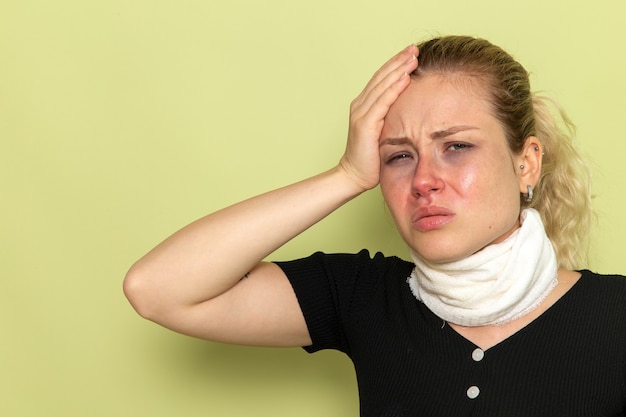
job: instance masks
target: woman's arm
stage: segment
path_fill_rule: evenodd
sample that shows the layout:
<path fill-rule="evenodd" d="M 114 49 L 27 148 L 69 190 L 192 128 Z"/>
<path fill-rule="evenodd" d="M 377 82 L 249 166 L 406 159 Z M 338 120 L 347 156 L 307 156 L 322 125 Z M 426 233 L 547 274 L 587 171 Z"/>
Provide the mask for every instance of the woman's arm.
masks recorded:
<path fill-rule="evenodd" d="M 416 47 L 409 47 L 390 60 L 377 72 L 363 92 L 352 102 L 349 139 L 345 154 L 337 167 L 311 178 L 244 201 L 209 215 L 187 226 L 168 238 L 132 266 L 124 281 L 124 291 L 134 308 L 143 316 L 175 331 L 211 340 L 242 344 L 283 346 L 302 346 L 312 343 L 295 296 L 286 277 L 276 265 L 260 262 L 279 247 L 323 218 L 345 203 L 378 183 L 379 169 L 378 139 L 387 110 L 409 83 L 408 74 L 416 68 Z"/>

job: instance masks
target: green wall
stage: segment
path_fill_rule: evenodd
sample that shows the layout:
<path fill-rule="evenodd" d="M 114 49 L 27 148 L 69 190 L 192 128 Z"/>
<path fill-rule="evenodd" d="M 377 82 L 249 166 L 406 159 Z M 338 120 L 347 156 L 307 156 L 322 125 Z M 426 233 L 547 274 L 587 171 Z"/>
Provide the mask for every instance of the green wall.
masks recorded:
<path fill-rule="evenodd" d="M 592 269 L 626 273 L 623 251 L 626 228 L 626 145 L 624 128 L 626 56 L 623 49 L 625 4 L 622 0 L 585 2 L 537 0 L 511 2 L 496 0 L 404 1 L 191 0 L 171 1 L 145 0 L 0 0 L 0 416 L 64 416 L 186 416 L 358 416 L 357 395 L 351 363 L 342 355 L 331 351 L 309 356 L 299 349 L 258 349 L 220 345 L 176 335 L 137 317 L 123 297 L 120 282 L 131 263 L 175 229 L 202 215 L 243 198 L 308 176 L 334 165 L 341 154 L 346 134 L 348 104 L 381 63 L 409 43 L 437 34 L 469 34 L 485 37 L 511 51 L 533 74 L 534 87 L 558 98 L 578 125 L 580 145 L 593 161 L 599 219 L 593 238 Z M 314 250 L 353 251 L 365 247 L 405 256 L 376 190 L 349 204 L 272 256 L 273 260 L 305 256 Z"/>

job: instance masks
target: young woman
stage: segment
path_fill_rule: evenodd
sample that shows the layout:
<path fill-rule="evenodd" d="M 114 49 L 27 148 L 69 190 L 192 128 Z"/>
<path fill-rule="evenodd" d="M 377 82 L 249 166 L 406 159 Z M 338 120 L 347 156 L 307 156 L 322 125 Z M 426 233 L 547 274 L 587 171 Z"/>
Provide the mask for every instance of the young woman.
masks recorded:
<path fill-rule="evenodd" d="M 213 341 L 266 346 L 304 346 L 309 352 L 329 348 L 344 351 L 353 361 L 358 378 L 362 416 L 626 416 L 626 277 L 602 276 L 580 268 L 584 262 L 591 212 L 588 173 L 566 133 L 559 129 L 543 99 L 531 93 L 527 73 L 510 55 L 485 40 L 454 36 L 433 39 L 401 51 L 380 69 L 352 104 L 347 148 L 337 167 L 306 180 L 247 200 L 202 218 L 174 234 L 136 263 L 125 278 L 124 290 L 139 314 L 176 331 Z M 260 262 L 276 249 L 348 201 L 379 184 L 399 232 L 411 251 L 412 262 L 363 251 L 357 254 L 314 254 L 310 258 L 281 263 Z"/>

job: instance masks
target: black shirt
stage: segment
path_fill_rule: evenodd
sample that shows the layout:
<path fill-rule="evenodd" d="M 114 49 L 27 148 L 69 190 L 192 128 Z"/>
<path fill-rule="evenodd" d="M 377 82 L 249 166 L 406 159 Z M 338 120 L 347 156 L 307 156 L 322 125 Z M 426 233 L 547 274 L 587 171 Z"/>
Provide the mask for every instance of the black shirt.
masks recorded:
<path fill-rule="evenodd" d="M 278 263 L 290 280 L 300 303 L 313 343 L 304 349 L 311 352 L 323 349 L 336 349 L 346 353 L 354 363 L 358 382 L 362 417 L 440 416 L 559 417 L 626 416 L 626 277 L 601 275 L 585 270 L 575 286 L 543 314 L 520 331 L 485 352 L 456 332 L 413 296 L 407 282 L 414 265 L 395 257 L 385 257 L 378 252 L 372 259 L 366 250 L 356 254 L 330 255 L 317 253 L 306 259 Z"/>

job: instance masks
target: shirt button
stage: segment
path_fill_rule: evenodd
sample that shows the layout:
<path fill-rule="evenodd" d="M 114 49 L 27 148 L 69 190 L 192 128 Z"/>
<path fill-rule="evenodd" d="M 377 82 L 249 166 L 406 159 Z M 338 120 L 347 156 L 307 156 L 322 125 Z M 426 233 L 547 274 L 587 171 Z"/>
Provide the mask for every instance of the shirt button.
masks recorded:
<path fill-rule="evenodd" d="M 476 386 L 470 386 L 467 391 L 467 395 L 469 399 L 474 399 L 478 397 L 480 393 L 480 389 Z"/>
<path fill-rule="evenodd" d="M 477 362 L 481 361 L 484 357 L 485 356 L 485 352 L 481 349 L 480 348 L 476 348 L 472 353 L 472 359 Z"/>

